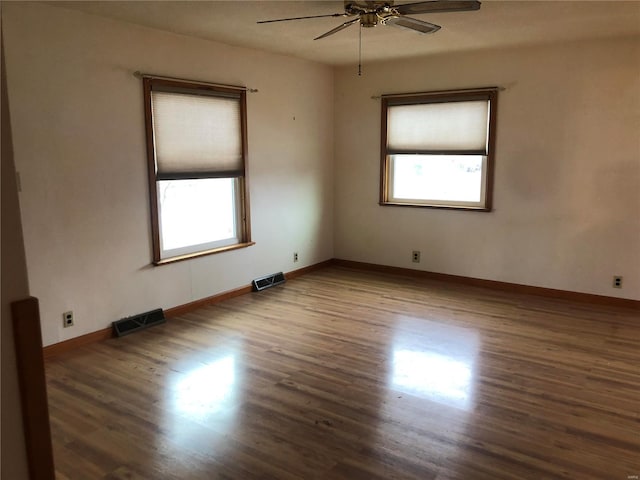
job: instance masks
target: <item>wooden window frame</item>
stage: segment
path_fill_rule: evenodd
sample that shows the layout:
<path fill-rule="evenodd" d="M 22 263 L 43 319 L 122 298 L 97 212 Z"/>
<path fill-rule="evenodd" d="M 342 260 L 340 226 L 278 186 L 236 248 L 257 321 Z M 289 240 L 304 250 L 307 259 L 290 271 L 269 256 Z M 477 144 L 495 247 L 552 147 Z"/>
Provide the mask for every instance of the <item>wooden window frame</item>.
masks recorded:
<path fill-rule="evenodd" d="M 379 205 L 386 206 L 447 209 L 452 210 L 491 211 L 493 207 L 493 192 L 497 115 L 498 93 L 498 87 L 484 88 L 386 95 L 381 97 L 381 135 L 380 186 Z M 489 100 L 488 138 L 486 151 L 456 150 L 393 150 L 388 148 L 387 129 L 388 108 L 392 106 L 473 101 L 476 100 Z M 453 155 L 470 154 L 486 156 L 484 200 L 484 206 L 478 207 L 473 206 L 449 205 L 390 201 L 390 192 L 391 165 L 390 156 L 395 154 Z"/>
<path fill-rule="evenodd" d="M 230 87 L 205 84 L 179 80 L 149 77 L 143 77 L 143 89 L 148 173 L 149 195 L 151 219 L 153 265 L 161 265 L 247 247 L 256 244 L 251 241 L 248 166 L 246 89 L 242 87 Z M 153 123 L 152 102 L 151 93 L 153 89 L 164 92 L 187 93 L 206 96 L 218 96 L 223 97 L 232 94 L 239 95 L 240 109 L 240 127 L 243 171 L 242 176 L 237 177 L 240 190 L 238 196 L 240 201 L 236 212 L 240 222 L 238 229 L 239 242 L 233 244 L 165 258 L 161 254 L 160 229 L 158 199 L 158 180 Z M 195 178 L 186 173 L 182 175 L 177 175 L 176 178 L 186 179 Z"/>

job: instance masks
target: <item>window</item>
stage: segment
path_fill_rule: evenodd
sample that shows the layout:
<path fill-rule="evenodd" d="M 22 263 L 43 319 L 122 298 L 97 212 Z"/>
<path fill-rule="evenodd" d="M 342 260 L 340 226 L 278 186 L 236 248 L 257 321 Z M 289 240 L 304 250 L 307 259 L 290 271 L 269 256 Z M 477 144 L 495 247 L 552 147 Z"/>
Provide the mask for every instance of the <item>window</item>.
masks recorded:
<path fill-rule="evenodd" d="M 382 96 L 382 109 L 381 177 L 380 204 L 480 210 L 491 211 L 493 166 L 497 97 L 497 88 L 486 89 Z"/>
<path fill-rule="evenodd" d="M 181 81 L 144 77 L 143 81 L 144 91 L 154 263 L 159 264 L 219 252 L 251 245 L 249 226 L 246 166 L 247 145 L 246 136 L 246 91 L 240 88 L 212 86 Z"/>

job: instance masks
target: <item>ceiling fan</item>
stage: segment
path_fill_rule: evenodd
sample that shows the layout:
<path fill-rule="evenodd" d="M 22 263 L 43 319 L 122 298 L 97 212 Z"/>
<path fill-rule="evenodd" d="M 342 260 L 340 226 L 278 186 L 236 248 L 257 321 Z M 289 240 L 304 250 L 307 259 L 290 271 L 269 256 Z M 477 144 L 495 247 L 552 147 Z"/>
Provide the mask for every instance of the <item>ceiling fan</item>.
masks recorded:
<path fill-rule="evenodd" d="M 376 0 L 357 1 L 349 0 L 344 0 L 344 12 L 338 13 L 259 21 L 256 23 L 268 23 L 328 17 L 355 17 L 317 37 L 313 40 L 325 38 L 347 28 L 359 22 L 360 27 L 371 28 L 380 24 L 393 26 L 408 29 L 422 34 L 433 33 L 439 30 L 440 26 L 414 18 L 405 15 L 412 14 L 437 13 L 449 12 L 480 10 L 481 1 L 471 0 L 433 0 L 407 4 L 395 5 L 393 0 L 380 1 Z"/>

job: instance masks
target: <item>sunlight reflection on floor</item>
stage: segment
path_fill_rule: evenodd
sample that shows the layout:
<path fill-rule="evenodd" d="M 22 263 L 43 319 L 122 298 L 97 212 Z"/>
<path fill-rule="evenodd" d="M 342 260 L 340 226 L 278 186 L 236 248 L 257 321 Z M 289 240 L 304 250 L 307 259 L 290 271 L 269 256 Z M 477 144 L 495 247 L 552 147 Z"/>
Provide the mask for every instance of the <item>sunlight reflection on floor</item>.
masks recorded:
<path fill-rule="evenodd" d="M 392 351 L 392 359 L 390 381 L 391 388 L 426 399 L 460 409 L 469 410 L 473 408 L 476 363 L 480 340 L 477 332 L 472 329 L 456 327 L 424 319 L 408 317 L 400 317 Z M 407 326 L 419 321 L 423 328 L 427 323 L 429 333 L 419 337 L 403 335 Z"/>
<path fill-rule="evenodd" d="M 194 419 L 202 419 L 230 407 L 236 381 L 236 364 L 234 355 L 229 355 L 209 364 L 205 365 L 190 372 L 176 384 L 175 395 L 175 404 L 178 412 L 185 414 Z"/>
<path fill-rule="evenodd" d="M 472 378 L 472 368 L 470 364 L 435 353 L 409 350 L 395 350 L 393 361 L 393 387 L 401 390 L 442 403 L 464 409 L 469 409 L 471 400 Z"/>

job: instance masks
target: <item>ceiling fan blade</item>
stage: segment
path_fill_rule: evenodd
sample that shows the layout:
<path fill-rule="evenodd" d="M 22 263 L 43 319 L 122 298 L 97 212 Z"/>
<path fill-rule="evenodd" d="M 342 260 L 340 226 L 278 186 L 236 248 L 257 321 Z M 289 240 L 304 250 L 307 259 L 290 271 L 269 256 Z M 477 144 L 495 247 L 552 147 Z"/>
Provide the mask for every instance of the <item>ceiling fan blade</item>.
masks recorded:
<path fill-rule="evenodd" d="M 287 21 L 295 20 L 310 19 L 314 18 L 337 17 L 344 17 L 348 15 L 345 13 L 337 13 L 333 14 L 319 15 L 310 16 L 296 17 L 279 19 L 260 21 L 255 22 L 259 24 L 265 23 L 269 23 Z"/>
<path fill-rule="evenodd" d="M 439 30 L 441 26 L 419 20 L 414 18 L 403 16 L 399 17 L 394 15 L 394 17 L 390 17 L 385 20 L 385 25 L 390 25 L 398 27 L 406 28 L 417 32 L 422 34 L 426 34 L 433 33 Z"/>
<path fill-rule="evenodd" d="M 335 28 L 313 39 L 316 40 L 321 39 L 334 34 L 360 21 L 359 17 L 352 20 L 350 20 Z"/>
<path fill-rule="evenodd" d="M 412 14 L 433 13 L 445 12 L 468 11 L 479 10 L 481 5 L 480 1 L 472 0 L 431 0 L 433 1 L 428 1 L 394 6 L 393 9 L 402 15 Z"/>

